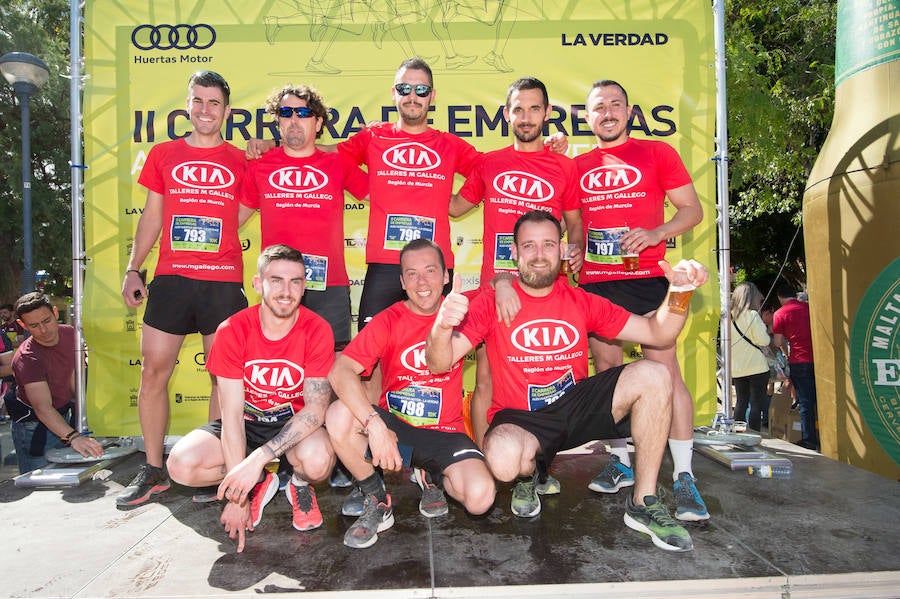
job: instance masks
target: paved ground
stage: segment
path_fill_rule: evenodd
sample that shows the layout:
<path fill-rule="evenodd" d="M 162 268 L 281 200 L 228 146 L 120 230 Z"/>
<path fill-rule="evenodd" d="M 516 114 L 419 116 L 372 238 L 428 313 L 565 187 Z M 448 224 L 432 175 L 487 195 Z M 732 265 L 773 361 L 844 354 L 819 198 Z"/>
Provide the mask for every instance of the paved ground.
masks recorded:
<path fill-rule="evenodd" d="M 766 442 L 795 462 L 792 480 L 760 480 L 726 468 L 698 454 L 694 467 L 712 515 L 711 522 L 689 525 L 696 549 L 688 554 L 672 554 L 653 548 L 648 538 L 626 528 L 622 521 L 624 495 L 604 496 L 589 491 L 585 484 L 609 458 L 599 450 L 559 457 L 551 469 L 564 485 L 562 495 L 544 498 L 542 514 L 532 519 L 518 519 L 509 512 L 509 488 L 502 487 L 493 511 L 474 519 L 452 502 L 449 515 L 431 520 L 417 514 L 418 488 L 399 475 L 388 476 L 397 522 L 371 549 L 351 550 L 340 543 L 351 519 L 338 515 L 344 490 L 316 487 L 326 524 L 316 531 L 301 534 L 291 529 L 289 507 L 283 495 L 276 496 L 241 555 L 219 525 L 220 505 L 192 503 L 190 490 L 176 486 L 160 500 L 125 512 L 115 509 L 114 496 L 127 484 L 144 456 L 135 453 L 114 465 L 107 480 L 95 480 L 64 490 L 30 490 L 15 487 L 11 479 L 0 483 L 0 534 L 4 548 L 0 597 L 236 597 L 280 596 L 303 591 L 314 597 L 635 597 L 900 597 L 900 484 L 777 441 Z M 0 445 L 8 454 L 8 425 L 0 425 Z M 663 480 L 664 500 L 671 505 L 671 481 Z"/>

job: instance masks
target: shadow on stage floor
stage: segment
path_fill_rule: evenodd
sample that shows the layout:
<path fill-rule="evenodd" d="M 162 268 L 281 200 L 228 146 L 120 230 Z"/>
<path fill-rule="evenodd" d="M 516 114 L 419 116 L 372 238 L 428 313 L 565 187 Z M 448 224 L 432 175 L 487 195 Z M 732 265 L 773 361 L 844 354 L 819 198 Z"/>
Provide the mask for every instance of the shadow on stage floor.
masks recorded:
<path fill-rule="evenodd" d="M 794 477 L 789 480 L 766 480 L 731 471 L 699 454 L 694 457 L 694 469 L 712 517 L 709 522 L 687 524 L 695 545 L 693 552 L 675 555 L 655 548 L 647 537 L 628 529 L 622 521 L 625 494 L 599 495 L 585 485 L 606 463 L 609 456 L 591 445 L 580 454 L 560 455 L 550 470 L 562 483 L 562 494 L 543 498 L 542 514 L 532 519 L 515 518 L 509 510 L 510 488 L 502 485 L 493 510 L 475 519 L 452 501 L 449 515 L 429 520 L 418 514 L 418 488 L 401 474 L 388 475 L 388 485 L 394 499 L 395 524 L 371 549 L 351 550 L 340 542 L 352 519 L 339 515 L 345 490 L 316 485 L 325 524 L 318 530 L 300 534 L 291 527 L 290 508 L 282 493 L 265 510 L 263 522 L 248 538 L 245 552 L 238 555 L 219 524 L 220 504 L 193 504 L 190 489 L 175 486 L 158 501 L 126 511 L 116 510 L 114 497 L 130 480 L 144 456 L 136 453 L 112 465 L 110 478 L 63 490 L 22 490 L 9 481 L 0 483 L 4 573 L 0 578 L 0 595 L 33 597 L 224 597 L 290 593 L 378 597 L 713 597 L 900 597 L 900 484 L 773 439 L 765 443 L 794 461 Z M 661 476 L 663 501 L 673 506 L 668 457 Z"/>

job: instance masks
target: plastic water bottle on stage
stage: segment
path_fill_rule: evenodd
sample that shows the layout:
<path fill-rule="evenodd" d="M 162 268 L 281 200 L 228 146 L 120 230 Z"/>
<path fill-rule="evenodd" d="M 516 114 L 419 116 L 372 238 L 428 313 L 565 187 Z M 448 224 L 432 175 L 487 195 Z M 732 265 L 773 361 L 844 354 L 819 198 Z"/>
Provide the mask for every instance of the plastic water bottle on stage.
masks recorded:
<path fill-rule="evenodd" d="M 748 469 L 748 474 L 761 478 L 788 479 L 792 478 L 792 465 L 762 465 L 760 466 L 750 466 Z"/>

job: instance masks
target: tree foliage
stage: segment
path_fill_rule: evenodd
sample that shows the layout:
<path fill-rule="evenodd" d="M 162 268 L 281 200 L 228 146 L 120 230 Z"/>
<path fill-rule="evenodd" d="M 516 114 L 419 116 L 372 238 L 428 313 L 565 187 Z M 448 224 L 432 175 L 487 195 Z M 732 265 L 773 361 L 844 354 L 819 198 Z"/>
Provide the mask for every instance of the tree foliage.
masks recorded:
<path fill-rule="evenodd" d="M 787 261 L 784 276 L 793 283 L 805 282 L 805 260 L 801 234 L 788 254 L 788 248 L 797 226 L 801 226 L 802 199 L 808 176 L 829 129 L 833 113 L 836 18 L 836 0 L 730 0 L 726 5 L 726 44 L 728 109 L 732 263 L 749 278 L 759 281 L 773 278 L 783 261 Z"/>
<path fill-rule="evenodd" d="M 47 291 L 63 295 L 71 279 L 71 241 L 70 176 L 69 82 L 67 78 L 69 59 L 69 4 L 67 0 L 4 0 L 0 5 L 0 56 L 10 52 L 26 52 L 41 58 L 50 68 L 50 78 L 43 88 L 33 95 L 30 102 L 31 124 L 33 265 L 35 270 L 46 270 L 49 275 Z M 0 217 L 0 301 L 13 301 L 20 293 L 23 252 L 21 111 L 15 92 L 4 80 L 0 80 Z"/>

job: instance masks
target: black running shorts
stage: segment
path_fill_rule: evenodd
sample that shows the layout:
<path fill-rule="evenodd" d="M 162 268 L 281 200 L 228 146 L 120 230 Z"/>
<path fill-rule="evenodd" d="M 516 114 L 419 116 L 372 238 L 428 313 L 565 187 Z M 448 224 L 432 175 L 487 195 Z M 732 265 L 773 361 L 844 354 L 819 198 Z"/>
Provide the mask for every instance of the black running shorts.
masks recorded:
<path fill-rule="evenodd" d="M 386 426 L 398 436 L 398 444 L 413 447 L 411 462 L 413 466 L 425 469 L 430 472 L 442 472 L 451 465 L 466 459 L 475 459 L 484 460 L 483 454 L 470 437 L 463 433 L 447 432 L 430 429 L 414 427 L 388 411 L 379 407 L 375 407 Z"/>
<path fill-rule="evenodd" d="M 241 283 L 196 280 L 175 275 L 161 275 L 153 278 L 148 287 L 148 296 L 143 322 L 151 327 L 173 335 L 185 335 L 197 332 L 203 335 L 209 335 L 215 332 L 220 323 L 235 313 L 247 307 L 248 303 Z"/>
<path fill-rule="evenodd" d="M 637 315 L 645 315 L 658 309 L 667 293 L 670 282 L 664 277 L 652 277 L 632 280 L 616 280 L 605 282 L 585 284 L 581 286 L 587 292 L 603 297 Z"/>
<path fill-rule="evenodd" d="M 494 414 L 487 435 L 496 427 L 502 424 L 513 424 L 533 434 L 538 440 L 546 463 L 550 464 L 558 452 L 576 447 L 593 440 L 601 439 L 624 438 L 630 436 L 630 425 L 628 416 L 616 424 L 611 413 L 613 394 L 624 365 L 604 371 L 581 381 L 554 403 L 535 411 L 504 409 Z"/>

